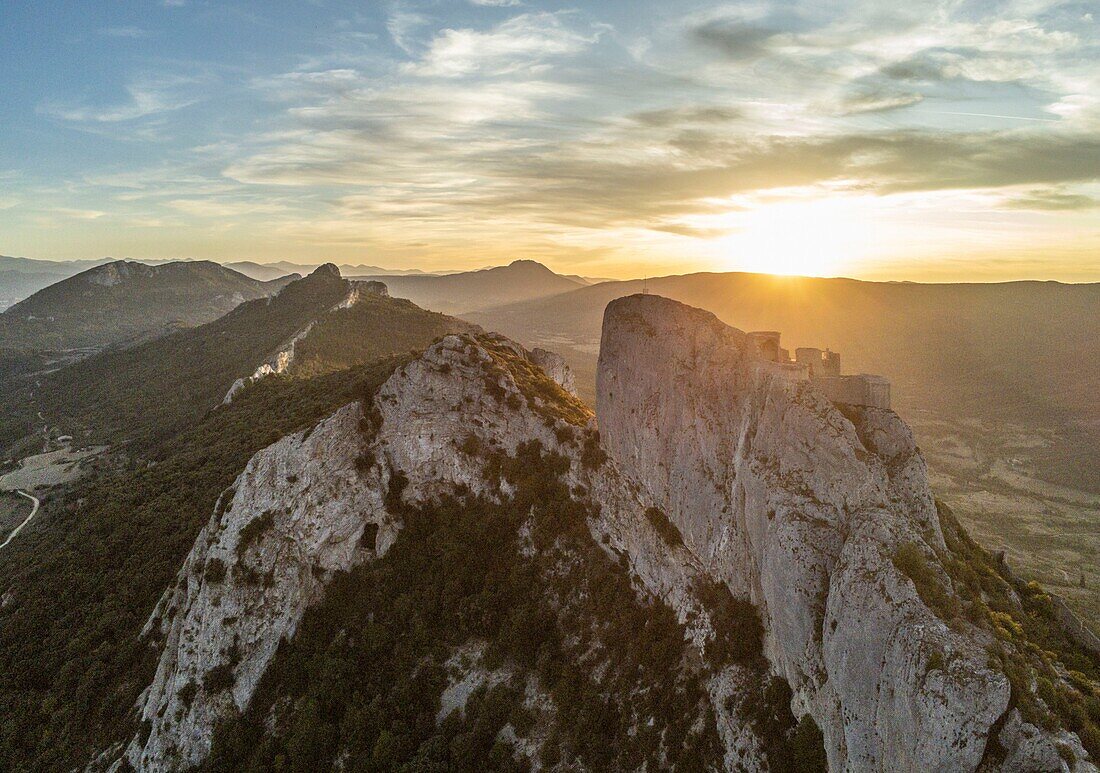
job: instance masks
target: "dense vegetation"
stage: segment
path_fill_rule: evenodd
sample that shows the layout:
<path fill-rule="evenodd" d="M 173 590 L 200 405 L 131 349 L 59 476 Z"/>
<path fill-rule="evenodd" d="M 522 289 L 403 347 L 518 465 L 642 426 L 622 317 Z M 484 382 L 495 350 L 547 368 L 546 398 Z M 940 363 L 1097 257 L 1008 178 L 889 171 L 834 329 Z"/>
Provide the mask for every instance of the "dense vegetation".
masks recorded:
<path fill-rule="evenodd" d="M 790 693 L 782 679 L 767 678 L 762 649 L 763 630 L 755 609 L 717 586 L 700 592 L 723 633 L 711 657 L 703 662 L 689 645 L 671 610 L 657 599 L 639 600 L 625 557 L 616 561 L 593 541 L 586 522 L 592 505 L 571 495 L 560 478 L 568 462 L 533 442 L 521 446 L 513 457 L 485 451 L 487 472 L 508 482 L 515 492 L 500 504 L 464 492 L 415 509 L 387 497 L 406 525 L 386 556 L 335 578 L 322 604 L 308 613 L 293 641 L 282 645 L 248 709 L 218 731 L 208 771 L 308 771 L 329 769 L 337 761 L 348 770 L 471 771 L 528 769 L 528 763 L 508 739 L 519 738 L 537 748 L 541 763 L 598 770 L 669 769 L 696 771 L 722 768 L 722 749 L 704 680 L 731 662 L 759 672 L 765 691 L 737 707 L 765 737 L 771 770 L 823 771 L 823 741 L 812 721 L 796 725 L 789 711 Z M 476 690 L 465 705 L 439 722 L 440 696 L 452 678 L 447 660 L 471 644 L 484 649 L 478 667 L 503 675 L 493 686 Z M 550 706 L 529 697 L 531 690 L 549 698 Z"/>
<path fill-rule="evenodd" d="M 443 334 L 469 327 L 459 321 L 418 308 L 407 301 L 369 294 L 351 308 L 329 311 L 350 292 L 351 283 L 323 269 L 288 286 L 275 297 L 242 304 L 224 317 L 196 329 L 179 332 L 130 349 L 104 353 L 41 378 L 38 384 L 0 396 L 0 449 L 9 446 L 42 422 L 35 417 L 40 410 L 48 422 L 84 443 L 117 443 L 125 441 L 140 449 L 172 435 L 196 421 L 220 402 L 236 379 L 249 376 L 283 344 L 316 319 L 306 338 L 298 342 L 292 370 L 295 375 L 312 376 L 423 348 Z"/>
<path fill-rule="evenodd" d="M 8 594 L 0 612 L 0 769 L 18 771 L 59 770 L 82 766 L 96 753 L 134 730 L 128 719 L 139 691 L 151 681 L 157 653 L 138 644 L 138 633 L 163 589 L 170 585 L 192 543 L 213 510 L 218 495 L 232 482 L 252 455 L 289 432 L 309 426 L 348 401 L 374 391 L 397 364 L 387 361 L 312 379 L 269 378 L 244 391 L 231 405 L 216 409 L 172 439 L 149 447 L 147 461 L 108 459 L 69 493 L 48 498 L 37 526 L 6 547 L 0 563 L 0 595 Z"/>

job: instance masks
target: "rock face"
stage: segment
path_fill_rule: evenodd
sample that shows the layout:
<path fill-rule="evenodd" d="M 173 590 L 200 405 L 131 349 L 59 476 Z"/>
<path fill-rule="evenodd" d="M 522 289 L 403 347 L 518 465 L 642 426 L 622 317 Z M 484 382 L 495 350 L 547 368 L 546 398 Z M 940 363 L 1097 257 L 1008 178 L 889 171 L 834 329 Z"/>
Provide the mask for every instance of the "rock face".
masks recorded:
<path fill-rule="evenodd" d="M 809 382 L 790 382 L 752 355 L 745 333 L 726 326 L 711 314 L 656 296 L 640 295 L 613 301 L 606 310 L 597 378 L 598 412 L 602 441 L 612 459 L 667 512 L 709 574 L 753 601 L 766 623 L 768 660 L 793 688 L 796 713 L 810 712 L 824 733 L 831 770 L 974 770 L 982 760 L 994 725 L 1009 710 L 1010 685 L 1003 673 L 990 668 L 983 643 L 953 631 L 922 602 L 913 585 L 890 558 L 901 544 L 915 544 L 930 557 L 945 547 L 922 457 L 907 426 L 892 411 L 872 408 L 852 409 L 846 417 Z M 1050 738 L 1038 742 L 1054 753 Z"/>
<path fill-rule="evenodd" d="M 577 395 L 574 373 L 561 356 L 553 352 L 539 348 L 535 348 L 530 353 L 530 360 L 539 367 L 555 382 L 567 392 L 575 396 Z"/>
<path fill-rule="evenodd" d="M 608 459 L 588 458 L 596 449 L 589 411 L 533 366 L 540 363 L 563 388 L 569 383 L 563 362 L 494 336 L 449 335 L 393 374 L 366 405 L 350 404 L 311 430 L 288 436 L 256 455 L 222 500 L 148 622 L 146 634 L 162 648 L 158 670 L 138 709 L 148 731 L 133 738 L 124 756 L 137 770 L 177 770 L 203 761 L 219 723 L 247 706 L 281 641 L 293 637 L 305 611 L 320 599 L 334 574 L 386 553 L 404 526 L 386 502 L 424 503 L 462 489 L 499 500 L 509 484 L 487 473 L 484 459 L 461 449 L 476 447 L 507 455 L 531 440 L 564 460 L 563 482 L 594 504 L 587 526 L 597 544 L 629 570 L 637 592 L 667 604 L 685 628 L 687 639 L 704 658 L 717 627 L 699 594 L 700 581 L 719 584 L 756 605 L 765 625 L 767 666 L 791 686 L 794 716 L 811 715 L 823 732 L 830 770 L 973 771 L 986 760 L 990 737 L 998 731 L 1004 770 L 1058 769 L 1060 746 L 1074 751 L 1076 770 L 1093 770 L 1074 735 L 1042 732 L 1011 707 L 1009 679 L 991 664 L 982 638 L 951 629 L 928 607 L 893 558 L 900 545 L 916 546 L 934 567 L 946 544 L 920 453 L 906 425 L 889 409 L 835 407 L 809 382 L 791 382 L 751 355 L 745 335 L 705 312 L 654 296 L 636 296 L 611 303 L 606 314 L 597 385 L 600 434 Z M 770 767 L 753 724 L 737 713 L 760 696 L 760 673 L 732 662 L 707 673 L 707 691 L 728 769 L 766 770 Z M 683 538 L 671 540 L 646 514 L 661 510 Z"/>
<path fill-rule="evenodd" d="M 235 379 L 221 402 L 227 406 L 247 386 L 270 376 L 284 373 L 294 361 L 296 345 L 308 336 L 316 324 L 316 320 L 310 322 L 278 346 L 276 350 L 267 360 L 258 366 L 251 376 Z M 329 311 L 350 308 L 360 301 L 364 295 L 377 295 L 388 298 L 388 291 L 384 283 L 373 281 L 369 282 L 349 282 L 349 289 L 345 297 Z M 339 270 L 332 264 L 324 264 L 313 273 L 319 278 L 340 279 Z"/>
<path fill-rule="evenodd" d="M 355 466 L 361 446 L 359 426 L 362 411 L 356 403 L 341 410 L 310 432 L 285 437 L 253 458 L 234 485 L 224 495 L 181 570 L 176 585 L 163 595 L 145 630 L 163 641 L 163 652 L 153 684 L 142 699 L 141 716 L 151 727 L 147 740 L 135 739 L 127 752 L 130 763 L 141 770 L 177 770 L 197 763 L 207 755 L 216 722 L 246 705 L 281 639 L 292 635 L 305 610 L 318 600 L 328 577 L 388 548 L 396 531 L 386 520 L 378 479 L 360 475 Z"/>
<path fill-rule="evenodd" d="M 533 411 L 508 409 L 486 391 L 486 368 L 495 362 L 489 351 L 453 334 L 393 375 L 375 395 L 377 415 L 365 418 L 358 402 L 346 407 L 308 432 L 288 436 L 256 455 L 222 500 L 196 542 L 173 587 L 164 594 L 146 626 L 146 634 L 161 642 L 162 653 L 154 682 L 143 696 L 139 712 L 151 729 L 147 737 L 134 738 L 125 755 L 139 771 L 170 771 L 197 764 L 208 754 L 216 724 L 247 705 L 281 640 L 292 636 L 307 607 L 317 602 L 332 574 L 385 553 L 401 526 L 387 513 L 383 499 L 397 470 L 406 482 L 404 498 L 420 502 L 464 484 L 474 491 L 488 490 L 480 461 L 457 452 L 457 447 L 473 433 L 511 452 L 524 440 L 538 439 L 550 446 L 558 443 L 543 418 Z M 501 376 L 498 385 L 505 400 L 520 393 L 515 381 Z M 517 344 L 500 338 L 499 344 L 520 359 L 527 355 Z"/>

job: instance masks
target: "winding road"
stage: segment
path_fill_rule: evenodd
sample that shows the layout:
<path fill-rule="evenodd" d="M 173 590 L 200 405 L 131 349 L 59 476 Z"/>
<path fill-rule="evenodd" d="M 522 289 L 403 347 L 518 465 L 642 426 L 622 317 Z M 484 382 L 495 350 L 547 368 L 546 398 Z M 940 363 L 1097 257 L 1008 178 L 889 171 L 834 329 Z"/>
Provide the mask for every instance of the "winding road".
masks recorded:
<path fill-rule="evenodd" d="M 6 547 L 18 534 L 35 516 L 40 506 L 40 501 L 35 497 L 21 490 L 15 492 L 32 501 L 33 505 L 32 510 L 25 520 L 16 527 L 0 545 L 0 549 Z"/>

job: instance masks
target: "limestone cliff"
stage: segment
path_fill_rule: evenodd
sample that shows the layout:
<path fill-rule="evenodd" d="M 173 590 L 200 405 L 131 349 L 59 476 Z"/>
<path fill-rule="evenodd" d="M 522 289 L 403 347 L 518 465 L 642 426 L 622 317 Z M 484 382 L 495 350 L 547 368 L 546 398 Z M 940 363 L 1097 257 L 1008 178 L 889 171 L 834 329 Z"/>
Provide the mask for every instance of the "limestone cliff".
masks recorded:
<path fill-rule="evenodd" d="M 124 755 L 138 770 L 175 770 L 204 760 L 218 725 L 249 707 L 265 669 L 338 573 L 382 559 L 407 529 L 404 512 L 458 495 L 507 503 L 516 489 L 499 467 L 534 442 L 561 465 L 552 472 L 585 510 L 588 537 L 626 573 L 638 598 L 670 608 L 690 649 L 667 678 L 702 690 L 692 728 L 714 727 L 720 749 L 707 768 L 778 770 L 777 743 L 787 745 L 796 718 L 811 717 L 820 725 L 831 770 L 1094 770 L 1076 737 L 1056 726 L 1039 729 L 1019 711 L 1027 701 L 990 654 L 993 638 L 988 627 L 944 620 L 904 569 L 903 557 L 950 588 L 944 563 L 960 536 L 945 529 L 928 486 L 923 459 L 904 423 L 889 410 L 835 407 L 808 382 L 790 383 L 751 356 L 744 335 L 706 313 L 651 295 L 612 302 L 607 311 L 598 376 L 598 436 L 591 413 L 540 366 L 555 362 L 495 336 L 449 335 L 394 373 L 374 395 L 344 408 L 308 432 L 287 436 L 256 456 L 220 502 L 178 576 L 153 613 L 146 634 L 161 652 L 157 675 L 138 706 L 143 726 Z M 766 658 L 731 654 L 728 638 L 751 623 L 734 598 L 751 599 L 764 623 Z M 548 708 L 537 738 L 517 739 L 514 726 L 502 732 L 522 757 L 558 736 L 552 725 L 572 721 Z M 783 696 L 777 732 L 754 711 L 765 693 Z M 662 743 L 650 752 L 655 767 L 675 767 L 681 747 Z M 635 717 L 632 732 L 676 720 L 653 713 Z M 519 531 L 525 557 L 539 551 L 526 522 Z M 590 677 L 597 680 L 617 666 L 604 657 Z M 639 702 L 641 691 L 618 696 L 623 707 Z M 507 664 L 492 673 L 520 673 L 519 665 Z M 468 642 L 463 651 L 482 651 L 483 642 Z M 525 674 L 529 691 L 544 680 Z M 450 690 L 468 677 L 452 675 Z M 545 756 L 528 759 L 537 770 Z"/>
<path fill-rule="evenodd" d="M 598 413 L 604 446 L 623 471 L 667 511 L 708 573 L 752 600 L 766 620 L 768 660 L 793 688 L 797 713 L 810 712 L 824 732 L 831 770 L 975 770 L 984 759 L 992 734 L 1011 709 L 1009 679 L 991 664 L 985 634 L 976 628 L 951 627 L 923 602 L 914 584 L 892 560 L 902 546 L 915 546 L 937 572 L 945 545 L 922 457 L 907 426 L 892 411 L 870 408 L 839 410 L 809 382 L 791 382 L 752 356 L 745 334 L 720 322 L 713 314 L 656 296 L 640 295 L 613 301 L 606 309 L 597 377 Z M 1084 756 L 1075 738 L 1029 728 L 1030 744 L 1041 748 L 1045 764 L 1061 766 L 1055 743 L 1073 743 L 1077 760 Z"/>

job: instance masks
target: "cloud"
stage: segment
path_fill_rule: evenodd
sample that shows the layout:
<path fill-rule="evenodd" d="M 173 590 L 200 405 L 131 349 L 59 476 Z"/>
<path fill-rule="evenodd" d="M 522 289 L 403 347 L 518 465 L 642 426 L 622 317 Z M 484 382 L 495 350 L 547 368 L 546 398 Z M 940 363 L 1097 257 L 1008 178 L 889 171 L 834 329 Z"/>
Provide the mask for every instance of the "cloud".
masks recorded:
<path fill-rule="evenodd" d="M 734 61 L 744 61 L 762 57 L 768 53 L 767 43 L 778 35 L 776 30 L 739 20 L 718 18 L 707 21 L 690 30 L 691 39 L 721 54 L 727 59 Z"/>
<path fill-rule="evenodd" d="M 70 122 L 95 124 L 125 122 L 177 110 L 195 103 L 200 99 L 194 87 L 201 83 L 200 79 L 191 77 L 169 75 L 158 77 L 147 77 L 127 85 L 124 89 L 128 97 L 125 101 L 108 105 L 68 105 L 48 101 L 39 106 L 39 112 Z"/>
<path fill-rule="evenodd" d="M 1100 208 L 1100 200 L 1086 195 L 1069 193 L 1061 189 L 1041 189 L 1031 191 L 1024 195 L 1010 198 L 1005 201 L 1004 206 L 1011 209 L 1035 210 L 1044 211 L 1075 211 L 1096 209 Z"/>
<path fill-rule="evenodd" d="M 133 26 L 122 26 L 120 27 L 109 27 L 100 30 L 100 34 L 110 37 L 121 38 L 138 39 L 150 37 L 151 33 L 147 30 Z"/>
<path fill-rule="evenodd" d="M 49 212 L 62 215 L 69 218 L 81 220 L 94 220 L 105 216 L 107 213 L 102 211 L 61 207 L 53 207 Z"/>
<path fill-rule="evenodd" d="M 397 10 L 388 17 L 386 24 L 386 28 L 391 38 L 398 47 L 408 54 L 413 53 L 415 46 L 415 34 L 429 23 L 428 18 L 421 14 L 404 10 Z"/>
<path fill-rule="evenodd" d="M 907 4 L 742 2 L 672 20 L 640 9 L 614 30 L 602 22 L 624 18 L 596 3 L 566 12 L 472 8 L 516 4 L 490 0 L 446 4 L 424 0 L 393 0 L 384 16 L 347 17 L 290 71 L 249 74 L 239 91 L 246 121 L 219 116 L 205 136 L 195 131 L 160 168 L 119 170 L 87 180 L 86 185 L 150 218 L 233 218 L 270 224 L 269 233 L 299 244 L 369 245 L 404 251 L 413 232 L 418 243 L 469 251 L 474 244 L 504 244 L 536 253 L 601 244 L 641 250 L 686 236 L 707 240 L 728 231 L 731 209 L 781 201 L 793 190 L 887 202 L 882 211 L 916 200 L 958 215 L 951 202 L 969 201 L 988 218 L 1025 219 L 997 209 L 1093 210 L 1100 171 L 1100 82 L 1094 65 L 1098 31 L 1065 16 L 1050 0 L 1008 0 L 999 6 L 922 0 Z M 112 103 L 44 104 L 42 113 L 121 136 L 171 123 L 168 113 L 201 99 L 199 84 L 145 78 Z"/>
<path fill-rule="evenodd" d="M 862 92 L 843 97 L 838 107 L 841 115 L 855 115 L 869 113 L 878 113 L 901 109 L 921 102 L 925 98 L 922 94 L 911 92 L 903 92 L 887 93 L 878 91 Z"/>
<path fill-rule="evenodd" d="M 200 217 L 209 218 L 237 217 L 252 214 L 269 214 L 287 211 L 287 207 L 279 203 L 266 201 L 243 201 L 223 200 L 215 198 L 204 198 L 200 199 L 179 199 L 168 201 L 167 205 L 173 209 L 188 214 Z"/>
<path fill-rule="evenodd" d="M 642 125 L 659 128 L 664 128 L 689 124 L 708 124 L 725 123 L 738 120 L 744 117 L 743 111 L 738 108 L 722 106 L 701 105 L 686 106 L 643 111 L 631 114 L 627 118 Z"/>
<path fill-rule="evenodd" d="M 563 22 L 564 14 L 535 13 L 516 16 L 485 32 L 468 29 L 445 29 L 433 39 L 421 61 L 407 65 L 406 71 L 421 76 L 450 78 L 473 75 L 490 76 L 512 73 L 532 67 L 552 58 L 576 54 L 598 39 L 598 32 L 586 34 L 570 28 Z"/>

